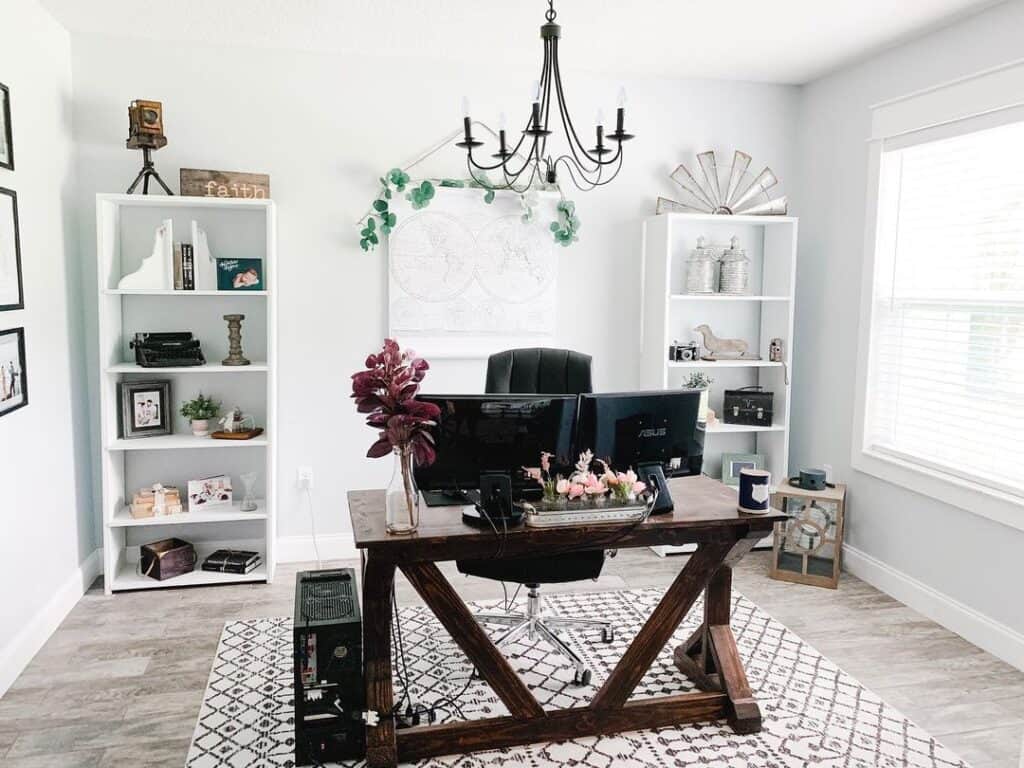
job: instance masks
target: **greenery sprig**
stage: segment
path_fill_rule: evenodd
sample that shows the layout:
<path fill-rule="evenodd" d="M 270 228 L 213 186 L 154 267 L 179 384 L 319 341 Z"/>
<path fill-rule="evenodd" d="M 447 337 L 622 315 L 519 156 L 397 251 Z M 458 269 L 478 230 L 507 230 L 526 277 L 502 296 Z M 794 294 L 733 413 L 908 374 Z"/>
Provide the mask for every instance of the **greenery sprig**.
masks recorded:
<path fill-rule="evenodd" d="M 490 205 L 494 200 L 496 189 L 486 177 L 463 180 L 446 178 L 425 180 L 405 191 L 411 181 L 409 175 L 400 168 L 394 168 L 380 178 L 381 188 L 379 195 L 372 203 L 372 212 L 367 215 L 361 228 L 359 244 L 362 250 L 368 252 L 379 244 L 381 235 L 390 235 L 397 223 L 397 215 L 389 206 L 395 194 L 403 194 L 414 210 L 420 210 L 429 206 L 436 194 L 436 187 L 461 188 L 475 188 L 484 190 L 483 202 Z M 558 220 L 551 222 L 550 228 L 557 243 L 567 246 L 578 239 L 579 220 L 576 216 L 574 202 L 563 199 L 557 204 Z M 537 196 L 534 189 L 520 195 L 523 211 L 522 220 L 526 223 L 532 221 L 537 204 Z"/>

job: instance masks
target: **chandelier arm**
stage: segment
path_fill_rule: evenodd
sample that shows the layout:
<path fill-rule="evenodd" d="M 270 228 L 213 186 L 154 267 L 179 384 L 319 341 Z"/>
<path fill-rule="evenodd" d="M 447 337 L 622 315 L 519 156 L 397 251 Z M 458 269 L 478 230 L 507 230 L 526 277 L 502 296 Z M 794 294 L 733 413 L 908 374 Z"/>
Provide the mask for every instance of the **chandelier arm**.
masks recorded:
<path fill-rule="evenodd" d="M 467 163 L 467 166 L 471 179 L 481 187 L 490 190 L 509 190 L 521 194 L 529 188 L 528 184 L 522 188 L 517 188 L 515 185 L 519 175 L 526 169 L 525 165 L 514 178 L 510 181 L 506 173 L 505 184 L 496 184 L 486 179 L 480 179 L 475 176 L 473 164 Z"/>
<path fill-rule="evenodd" d="M 548 131 L 551 102 L 551 95 L 552 65 L 553 55 L 552 51 L 557 39 L 549 38 L 544 41 L 545 52 L 544 61 L 544 71 L 542 75 L 543 91 L 543 129 Z M 541 154 L 546 154 L 546 147 L 548 135 L 544 135 L 542 139 Z"/>
<path fill-rule="evenodd" d="M 599 170 L 597 181 L 592 181 L 588 178 L 584 169 L 569 155 L 562 155 L 555 162 L 556 167 L 560 162 L 564 164 L 574 185 L 582 191 L 590 191 L 597 187 L 606 185 L 616 178 L 621 169 L 622 165 L 621 153 L 620 152 L 618 164 L 611 176 L 605 179 L 601 179 L 601 174 Z M 586 185 L 585 187 L 576 177 L 576 172 L 579 172 L 581 178 Z"/>
<path fill-rule="evenodd" d="M 563 126 L 565 130 L 568 145 L 581 171 L 586 167 L 586 163 L 580 158 L 579 153 L 583 154 L 589 162 L 599 166 L 604 165 L 599 158 L 595 159 L 585 149 L 577 134 L 573 125 L 565 99 L 564 94 L 557 51 L 557 39 L 555 45 L 553 66 L 560 111 Z M 586 171 L 592 174 L 596 169 Z"/>

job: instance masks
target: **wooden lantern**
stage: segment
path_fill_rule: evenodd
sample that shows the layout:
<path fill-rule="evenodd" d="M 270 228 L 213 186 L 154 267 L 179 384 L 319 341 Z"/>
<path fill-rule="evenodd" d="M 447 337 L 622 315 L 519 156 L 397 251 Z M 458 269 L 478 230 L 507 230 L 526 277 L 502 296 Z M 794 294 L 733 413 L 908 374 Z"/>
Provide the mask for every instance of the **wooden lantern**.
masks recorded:
<path fill-rule="evenodd" d="M 846 486 L 841 484 L 819 491 L 804 490 L 783 482 L 772 496 L 771 506 L 788 515 L 790 519 L 776 524 L 774 530 L 772 559 L 769 574 L 774 579 L 836 589 L 839 579 L 844 522 Z"/>

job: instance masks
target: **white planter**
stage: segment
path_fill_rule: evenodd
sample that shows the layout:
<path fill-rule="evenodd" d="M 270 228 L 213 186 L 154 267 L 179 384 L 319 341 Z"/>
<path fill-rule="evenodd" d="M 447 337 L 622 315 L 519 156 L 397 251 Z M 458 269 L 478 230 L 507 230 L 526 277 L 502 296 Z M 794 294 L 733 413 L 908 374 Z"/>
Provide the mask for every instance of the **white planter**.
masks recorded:
<path fill-rule="evenodd" d="M 199 437 L 209 436 L 210 432 L 209 427 L 209 419 L 192 419 L 190 423 L 193 435 Z"/>
<path fill-rule="evenodd" d="M 701 392 L 698 411 L 698 422 L 706 422 L 709 408 L 709 388 L 702 388 L 700 389 L 691 389 L 687 391 L 697 391 Z"/>

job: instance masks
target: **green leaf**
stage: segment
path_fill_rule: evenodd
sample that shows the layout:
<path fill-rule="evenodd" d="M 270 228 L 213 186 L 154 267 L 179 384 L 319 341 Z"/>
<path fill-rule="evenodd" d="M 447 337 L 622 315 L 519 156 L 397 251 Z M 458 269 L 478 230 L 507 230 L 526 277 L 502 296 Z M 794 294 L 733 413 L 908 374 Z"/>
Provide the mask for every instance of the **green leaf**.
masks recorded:
<path fill-rule="evenodd" d="M 385 216 L 386 224 L 390 227 L 394 227 L 397 221 L 397 217 L 395 213 L 390 212 Z"/>
<path fill-rule="evenodd" d="M 373 207 L 376 211 L 381 212 L 385 212 L 388 208 L 388 203 L 382 199 L 378 199 L 373 202 Z"/>
<path fill-rule="evenodd" d="M 495 190 L 487 190 L 484 196 L 484 202 L 487 204 L 491 204 L 495 198 Z"/>
<path fill-rule="evenodd" d="M 365 227 L 360 231 L 360 235 L 365 238 L 369 235 L 370 231 L 370 229 Z"/>
<path fill-rule="evenodd" d="M 381 232 L 386 235 L 390 234 L 390 233 L 392 229 L 388 224 L 384 224 L 381 228 Z"/>
<path fill-rule="evenodd" d="M 360 240 L 360 246 L 364 252 L 369 250 L 369 245 L 368 241 L 364 238 Z"/>
<path fill-rule="evenodd" d="M 390 189 L 391 188 L 388 188 L 384 190 L 384 195 L 385 199 L 390 200 L 392 197 L 392 193 Z"/>
<path fill-rule="evenodd" d="M 374 218 L 370 217 L 367 221 L 367 229 L 372 232 L 376 227 L 376 222 Z"/>
<path fill-rule="evenodd" d="M 379 243 L 378 236 L 374 233 L 372 233 L 368 238 L 370 242 L 374 244 L 375 245 Z"/>
<path fill-rule="evenodd" d="M 560 225 L 558 221 L 552 221 L 550 224 L 550 229 L 552 232 L 556 232 L 560 229 Z"/>

